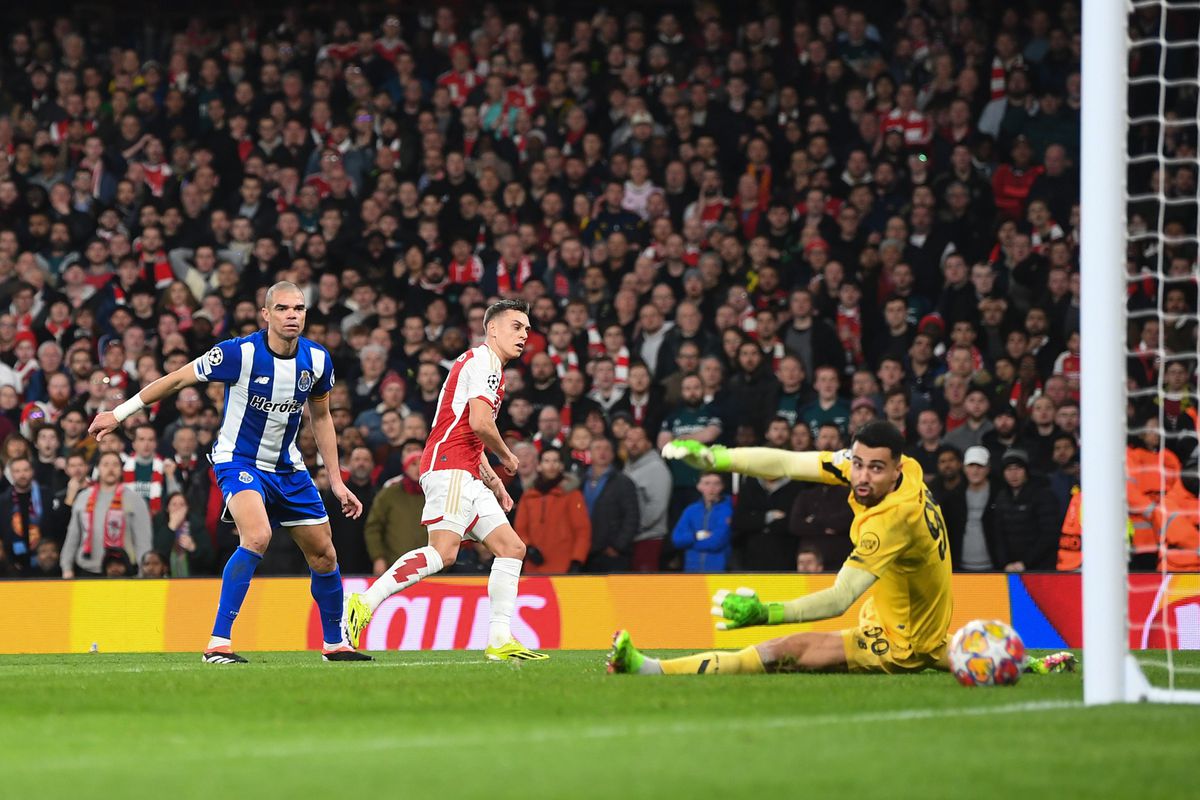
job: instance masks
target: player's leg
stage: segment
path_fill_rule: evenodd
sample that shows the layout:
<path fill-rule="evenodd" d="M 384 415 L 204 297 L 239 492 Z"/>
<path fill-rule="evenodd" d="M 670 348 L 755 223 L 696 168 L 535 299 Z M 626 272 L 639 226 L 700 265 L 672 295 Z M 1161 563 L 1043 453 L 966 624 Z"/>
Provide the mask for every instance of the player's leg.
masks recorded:
<path fill-rule="evenodd" d="M 349 595 L 346 605 L 346 626 L 351 644 L 356 646 L 374 612 L 386 598 L 453 564 L 466 531 L 473 519 L 474 512 L 465 497 L 464 488 L 474 477 L 462 470 L 440 470 L 427 473 L 421 477 L 421 486 L 426 498 L 422 514 L 422 523 L 430 528 L 429 544 L 403 554 L 363 593 Z"/>
<path fill-rule="evenodd" d="M 357 651 L 347 642 L 342 623 L 344 606 L 343 587 L 332 539 L 330 525 L 326 522 L 313 525 L 290 525 L 282 523 L 304 554 L 310 570 L 310 587 L 312 596 L 317 605 L 323 634 L 323 659 L 327 661 L 371 661 L 371 657 Z"/>
<path fill-rule="evenodd" d="M 489 639 L 484 657 L 492 661 L 506 661 L 547 660 L 548 655 L 531 650 L 519 642 L 511 633 L 511 619 L 515 609 L 519 583 L 526 547 L 496 504 L 494 509 L 486 505 L 481 497 L 481 510 L 489 513 L 480 517 L 469 534 L 485 545 L 494 556 L 488 582 L 488 591 L 490 606 Z"/>
<path fill-rule="evenodd" d="M 409 551 L 398 558 L 383 574 L 378 577 L 369 589 L 357 596 L 371 613 L 388 597 L 454 564 L 462 541 L 463 531 L 440 527 L 446 523 L 439 522 L 439 529 L 429 531 L 429 544 Z"/>
<path fill-rule="evenodd" d="M 270 541 L 272 528 L 262 493 L 263 489 L 255 471 L 235 469 L 217 471 L 218 482 L 226 499 L 226 507 L 238 531 L 240 544 L 225 564 L 223 571 L 217 612 L 211 637 L 203 656 L 204 662 L 220 664 L 245 663 L 245 659 L 232 651 L 231 640 L 232 625 L 239 613 L 254 573 Z"/>
<path fill-rule="evenodd" d="M 304 471 L 279 474 L 263 474 L 270 513 L 291 536 L 303 553 L 310 570 L 310 590 L 317 607 L 322 630 L 324 661 L 370 661 L 370 657 L 357 652 L 347 643 L 342 622 L 344 607 L 343 586 L 325 505 L 310 475 Z"/>
<path fill-rule="evenodd" d="M 691 674 L 761 674 L 767 672 L 807 671 L 814 672 L 844 671 L 846 667 L 845 649 L 841 633 L 806 632 L 778 638 L 737 651 L 708 651 L 673 659 L 655 659 L 644 655 L 635 648 L 627 631 L 617 631 L 608 660 L 609 673 L 686 675 Z"/>

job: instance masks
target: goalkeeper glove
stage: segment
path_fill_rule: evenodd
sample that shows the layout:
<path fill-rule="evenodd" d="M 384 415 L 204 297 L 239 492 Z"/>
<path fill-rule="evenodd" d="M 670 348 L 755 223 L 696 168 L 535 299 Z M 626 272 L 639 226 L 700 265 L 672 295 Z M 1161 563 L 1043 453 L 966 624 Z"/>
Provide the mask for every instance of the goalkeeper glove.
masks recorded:
<path fill-rule="evenodd" d="M 662 452 L 663 458 L 667 460 L 680 460 L 688 466 L 701 471 L 731 471 L 731 459 L 728 449 L 719 445 L 707 446 L 697 441 L 688 439 L 672 440 L 664 446 Z"/>
<path fill-rule="evenodd" d="M 717 630 L 731 630 L 743 627 L 762 625 L 774 625 L 786 622 L 784 615 L 784 604 L 777 602 L 763 603 L 754 590 L 743 587 L 733 592 L 723 589 L 716 592 L 712 598 L 714 604 L 710 612 L 722 620 L 716 623 Z"/>

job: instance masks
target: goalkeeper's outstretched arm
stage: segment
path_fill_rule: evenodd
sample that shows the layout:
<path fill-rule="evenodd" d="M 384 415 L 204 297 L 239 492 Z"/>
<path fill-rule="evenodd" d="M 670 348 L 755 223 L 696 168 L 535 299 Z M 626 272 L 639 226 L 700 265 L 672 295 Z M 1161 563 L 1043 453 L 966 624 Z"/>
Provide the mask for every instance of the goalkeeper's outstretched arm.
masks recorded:
<path fill-rule="evenodd" d="M 718 629 L 731 629 L 753 625 L 795 623 L 814 621 L 832 618 L 842 615 L 875 583 L 876 577 L 869 572 L 846 563 L 840 570 L 833 586 L 791 601 L 763 603 L 752 589 L 739 589 L 735 594 L 723 589 L 714 596 L 713 615 L 722 618 L 717 624 Z"/>
<path fill-rule="evenodd" d="M 875 583 L 876 577 L 869 572 L 846 563 L 838 573 L 833 586 L 796 599 L 778 604 L 782 607 L 782 622 L 795 623 L 827 619 L 843 615 Z"/>
<path fill-rule="evenodd" d="M 697 469 L 738 473 L 752 477 L 775 479 L 786 477 L 799 480 L 828 483 L 843 482 L 826 468 L 827 454 L 819 451 L 796 452 L 764 447 L 725 448 L 719 445 L 707 446 L 694 440 L 675 440 L 663 446 L 663 458 L 682 460 Z"/>

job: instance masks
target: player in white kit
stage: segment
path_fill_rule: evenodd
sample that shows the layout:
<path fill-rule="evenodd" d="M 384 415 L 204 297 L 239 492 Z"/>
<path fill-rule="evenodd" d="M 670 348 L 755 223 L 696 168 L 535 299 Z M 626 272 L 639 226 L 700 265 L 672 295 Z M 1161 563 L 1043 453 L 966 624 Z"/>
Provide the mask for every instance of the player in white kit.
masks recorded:
<path fill-rule="evenodd" d="M 491 613 L 485 658 L 492 661 L 543 660 L 549 656 L 528 649 L 512 636 L 510 625 L 526 548 L 505 516 L 514 504 L 500 479 L 490 467 L 484 446 L 498 457 L 502 466 L 510 475 L 517 472 L 517 460 L 500 435 L 495 422 L 504 394 L 504 365 L 522 354 L 530 328 L 527 303 L 517 300 L 505 300 L 492 304 L 485 313 L 486 342 L 456 358 L 439 395 L 434 423 L 422 455 L 420 482 L 426 499 L 421 522 L 429 529 L 429 544 L 402 555 L 367 591 L 347 597 L 346 625 L 350 641 L 356 644 L 375 610 L 388 597 L 453 564 L 465 535 L 485 545 L 494 554 L 488 586 Z"/>

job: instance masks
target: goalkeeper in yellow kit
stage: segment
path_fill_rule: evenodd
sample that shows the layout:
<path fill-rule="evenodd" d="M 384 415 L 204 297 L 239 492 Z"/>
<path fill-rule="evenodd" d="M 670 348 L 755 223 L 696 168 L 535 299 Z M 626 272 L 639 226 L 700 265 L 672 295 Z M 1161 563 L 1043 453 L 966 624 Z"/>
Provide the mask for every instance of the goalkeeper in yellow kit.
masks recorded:
<path fill-rule="evenodd" d="M 839 572 L 832 587 L 795 600 L 763 603 L 751 590 L 717 593 L 713 613 L 721 617 L 720 629 L 822 620 L 840 616 L 874 586 L 874 593 L 862 607 L 857 626 L 838 632 L 804 632 L 776 638 L 738 652 L 710 652 L 668 660 L 649 659 L 634 648 L 627 631 L 618 631 L 608 661 L 609 672 L 648 674 L 719 674 L 791 671 L 913 672 L 930 668 L 947 669 L 948 629 L 952 613 L 951 568 L 945 524 L 940 510 L 925 486 L 920 464 L 902 454 L 904 440 L 898 429 L 886 422 L 869 423 L 855 436 L 850 449 L 837 452 L 791 452 L 767 448 L 708 447 L 689 440 L 671 442 L 664 448 L 663 457 L 682 461 L 704 471 L 731 471 L 772 480 L 780 477 L 850 486 L 849 503 L 855 513 L 849 536 L 855 548 Z"/>

